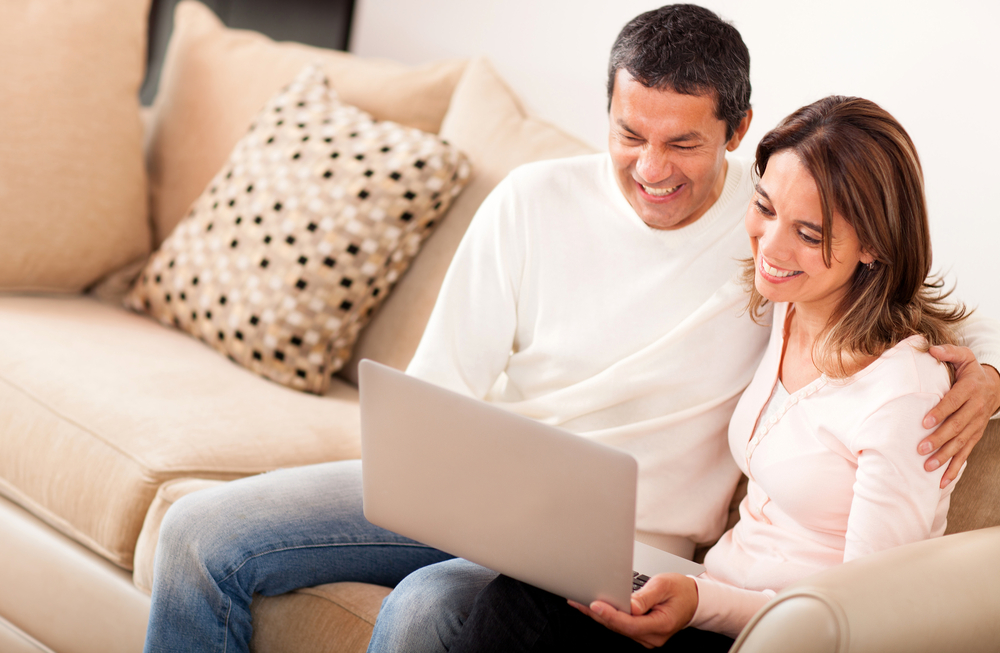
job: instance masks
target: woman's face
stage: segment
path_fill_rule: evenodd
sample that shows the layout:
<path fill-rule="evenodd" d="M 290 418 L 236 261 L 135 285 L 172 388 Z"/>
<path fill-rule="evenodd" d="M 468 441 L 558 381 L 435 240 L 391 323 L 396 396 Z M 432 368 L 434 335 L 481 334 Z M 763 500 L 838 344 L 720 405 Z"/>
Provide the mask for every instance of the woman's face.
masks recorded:
<path fill-rule="evenodd" d="M 798 310 L 819 309 L 821 315 L 830 315 L 844 295 L 857 266 L 872 261 L 871 257 L 862 250 L 854 228 L 838 213 L 834 213 L 830 237 L 832 248 L 831 266 L 827 267 L 823 259 L 822 236 L 823 217 L 819 193 L 814 180 L 793 150 L 783 150 L 771 155 L 764 174 L 759 182 L 745 218 L 745 226 L 750 238 L 756 270 L 755 287 L 768 300 L 776 302 L 794 302 Z"/>

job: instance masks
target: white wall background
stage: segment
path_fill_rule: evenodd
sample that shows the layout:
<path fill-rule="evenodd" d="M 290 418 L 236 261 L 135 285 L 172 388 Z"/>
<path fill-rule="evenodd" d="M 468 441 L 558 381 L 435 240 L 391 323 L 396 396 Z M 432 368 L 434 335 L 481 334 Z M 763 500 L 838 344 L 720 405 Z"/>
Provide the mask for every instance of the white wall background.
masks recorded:
<path fill-rule="evenodd" d="M 700 0 L 739 28 L 751 53 L 754 123 L 738 154 L 750 158 L 760 137 L 784 116 L 804 104 L 832 93 L 862 96 L 878 102 L 901 121 L 916 142 L 924 167 L 935 250 L 935 268 L 957 284 L 957 296 L 1000 320 L 1000 274 L 996 262 L 1000 244 L 1000 209 L 994 199 L 1000 138 L 997 116 L 1000 106 L 1000 3 L 995 0 L 955 0 L 950 3 L 925 0 L 842 0 L 820 3 L 797 0 Z M 634 16 L 661 3 L 639 0 L 358 0 L 351 49 L 360 55 L 388 57 L 414 64 L 450 57 L 488 56 L 530 111 L 605 150 L 607 126 L 605 85 L 607 54 L 620 28 Z"/>

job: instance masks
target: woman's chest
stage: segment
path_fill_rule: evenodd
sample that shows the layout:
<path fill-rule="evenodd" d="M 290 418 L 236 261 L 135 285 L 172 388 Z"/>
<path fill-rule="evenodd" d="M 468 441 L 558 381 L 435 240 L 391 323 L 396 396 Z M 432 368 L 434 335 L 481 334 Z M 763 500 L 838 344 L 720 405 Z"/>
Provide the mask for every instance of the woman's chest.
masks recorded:
<path fill-rule="evenodd" d="M 772 423 L 765 423 L 754 438 L 746 442 L 741 452 L 746 472 L 756 487 L 750 494 L 749 508 L 754 516 L 768 515 L 770 519 L 790 519 L 813 530 L 836 532 L 844 532 L 854 494 L 853 490 L 857 469 L 857 458 L 844 443 L 846 437 L 801 406 L 794 406 Z"/>

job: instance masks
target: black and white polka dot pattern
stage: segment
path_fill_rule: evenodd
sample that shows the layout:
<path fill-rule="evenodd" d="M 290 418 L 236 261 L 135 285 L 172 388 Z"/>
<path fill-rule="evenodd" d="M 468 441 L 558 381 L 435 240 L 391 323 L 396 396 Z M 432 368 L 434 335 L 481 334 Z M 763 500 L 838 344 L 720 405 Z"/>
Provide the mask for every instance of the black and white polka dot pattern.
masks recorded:
<path fill-rule="evenodd" d="M 223 167 L 148 265 L 125 302 L 198 337 L 238 363 L 270 379 L 301 390 L 323 393 L 330 377 L 350 358 L 350 350 L 361 330 L 465 184 L 470 172 L 465 156 L 435 136 L 390 122 L 377 121 L 357 108 L 339 103 L 319 67 L 310 66 L 289 86 L 269 101 Z"/>

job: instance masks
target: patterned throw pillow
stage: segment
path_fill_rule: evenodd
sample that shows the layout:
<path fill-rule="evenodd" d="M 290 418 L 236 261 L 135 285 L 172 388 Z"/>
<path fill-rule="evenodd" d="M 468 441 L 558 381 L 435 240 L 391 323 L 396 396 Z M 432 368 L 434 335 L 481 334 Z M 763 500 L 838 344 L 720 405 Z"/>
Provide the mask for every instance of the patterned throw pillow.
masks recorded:
<path fill-rule="evenodd" d="M 318 67 L 310 66 L 291 84 L 268 102 L 225 164 L 183 220 L 152 257 L 127 298 L 125 304 L 197 336 L 234 361 L 263 376 L 296 389 L 322 394 L 331 376 L 350 358 L 350 350 L 360 331 L 469 178 L 467 158 L 436 136 L 390 122 L 378 122 L 362 110 L 340 103 Z"/>

